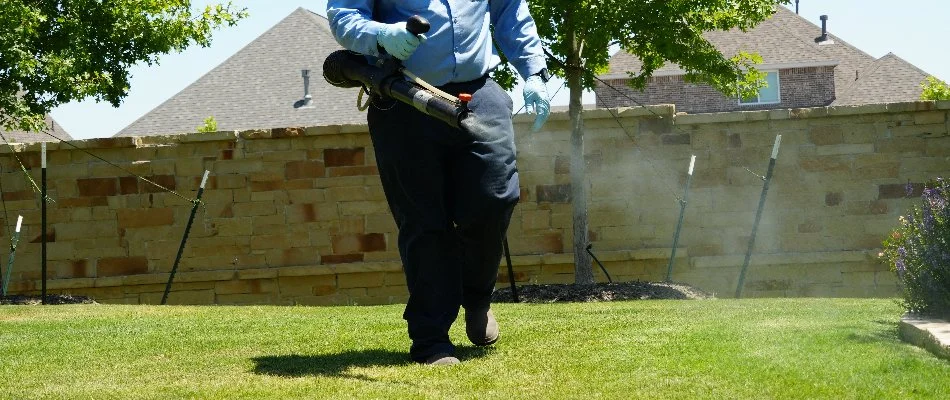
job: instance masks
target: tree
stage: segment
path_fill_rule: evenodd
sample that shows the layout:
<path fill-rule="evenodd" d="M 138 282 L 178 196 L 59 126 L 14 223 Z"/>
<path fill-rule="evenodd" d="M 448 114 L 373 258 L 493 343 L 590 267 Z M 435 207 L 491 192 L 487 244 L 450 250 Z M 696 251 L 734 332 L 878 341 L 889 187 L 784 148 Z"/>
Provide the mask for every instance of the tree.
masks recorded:
<path fill-rule="evenodd" d="M 234 9 L 231 3 L 206 6 L 203 11 L 192 10 L 191 0 L 0 0 L 0 127 L 6 130 L 40 131 L 45 127 L 45 115 L 58 105 L 91 97 L 118 106 L 129 90 L 129 69 L 137 63 L 157 64 L 160 55 L 183 50 L 195 43 L 204 47 L 210 46 L 212 31 L 224 25 L 232 26 L 247 15 L 246 9 Z"/>
<path fill-rule="evenodd" d="M 588 237 L 582 107 L 581 102 L 582 90 L 595 87 L 595 74 L 606 72 L 610 56 L 610 46 L 615 45 L 637 56 L 644 63 L 641 71 L 631 73 L 631 86 L 642 90 L 653 72 L 667 62 L 675 63 L 686 72 L 686 81 L 707 83 L 727 95 L 751 95 L 764 84 L 764 75 L 753 67 L 762 60 L 754 54 L 742 53 L 726 57 L 702 36 L 704 32 L 737 28 L 743 31 L 770 17 L 778 4 L 786 4 L 789 0 L 529 0 L 529 7 L 543 41 L 548 44 L 553 55 L 564 62 L 549 62 L 549 66 L 556 75 L 566 78 L 570 94 L 569 113 L 572 124 L 571 174 L 574 232 L 575 280 L 576 284 L 593 284 L 593 275 L 590 258 L 585 254 Z"/>
<path fill-rule="evenodd" d="M 950 85 L 943 81 L 933 76 L 929 76 L 926 80 L 921 83 L 922 90 L 921 99 L 924 100 L 950 100 Z"/>

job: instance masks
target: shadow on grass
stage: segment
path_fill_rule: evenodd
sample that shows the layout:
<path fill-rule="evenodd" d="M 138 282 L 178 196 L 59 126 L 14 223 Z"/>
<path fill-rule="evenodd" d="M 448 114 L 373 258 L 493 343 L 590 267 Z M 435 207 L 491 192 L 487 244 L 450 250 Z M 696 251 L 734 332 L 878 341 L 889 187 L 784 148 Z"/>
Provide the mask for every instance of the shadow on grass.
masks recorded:
<path fill-rule="evenodd" d="M 255 365 L 254 372 L 258 374 L 288 377 L 317 376 L 340 377 L 347 377 L 368 380 L 373 380 L 365 376 L 352 373 L 350 369 L 354 368 L 400 366 L 412 364 L 405 352 L 396 352 L 385 350 L 363 350 L 361 351 L 348 351 L 334 354 L 265 356 L 253 358 Z"/>
<path fill-rule="evenodd" d="M 862 330 L 859 332 L 852 332 L 847 335 L 847 339 L 855 342 L 864 344 L 871 343 L 885 343 L 891 345 L 897 345 L 901 343 L 899 335 L 899 329 L 896 323 L 892 321 L 882 320 L 875 320 L 870 328 Z"/>
<path fill-rule="evenodd" d="M 261 356 L 251 359 L 255 364 L 254 373 L 259 374 L 286 377 L 320 376 L 353 378 L 364 380 L 375 380 L 364 375 L 352 373 L 351 369 L 355 368 L 378 367 L 390 367 L 414 365 L 406 352 L 397 352 L 375 349 L 377 350 L 348 351 L 334 354 Z M 493 347 L 458 346 L 456 350 L 457 356 L 464 361 L 487 356 L 493 352 Z"/>

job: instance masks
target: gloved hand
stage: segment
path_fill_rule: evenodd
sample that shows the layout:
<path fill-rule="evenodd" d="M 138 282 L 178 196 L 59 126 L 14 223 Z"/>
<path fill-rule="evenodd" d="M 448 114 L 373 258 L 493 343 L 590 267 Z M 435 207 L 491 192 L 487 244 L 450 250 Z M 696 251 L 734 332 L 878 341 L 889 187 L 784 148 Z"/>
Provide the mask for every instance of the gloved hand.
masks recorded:
<path fill-rule="evenodd" d="M 377 37 L 377 42 L 388 53 L 401 60 L 405 60 L 409 58 L 419 45 L 426 40 L 426 36 L 422 34 L 416 35 L 407 30 L 405 21 L 399 23 L 383 25 L 378 32 Z"/>
<path fill-rule="evenodd" d="M 540 130 L 549 116 L 550 108 L 546 86 L 541 77 L 534 75 L 528 78 L 525 82 L 523 91 L 526 107 L 532 107 L 537 115 L 534 123 L 532 127 L 532 131 L 536 132 Z"/>

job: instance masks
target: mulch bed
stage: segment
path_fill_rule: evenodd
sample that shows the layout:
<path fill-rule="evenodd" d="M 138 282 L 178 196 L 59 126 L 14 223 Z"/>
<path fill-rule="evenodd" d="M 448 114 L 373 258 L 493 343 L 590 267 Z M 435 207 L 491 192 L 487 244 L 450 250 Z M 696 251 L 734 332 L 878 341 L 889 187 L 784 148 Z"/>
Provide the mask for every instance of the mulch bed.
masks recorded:
<path fill-rule="evenodd" d="M 659 299 L 707 299 L 715 296 L 685 284 L 635 281 L 618 283 L 597 283 L 592 285 L 554 284 L 519 285 L 517 291 L 520 303 L 590 302 Z M 85 296 L 51 294 L 47 296 L 47 303 L 52 305 L 67 304 L 96 304 L 94 300 Z M 0 305 L 41 305 L 40 295 L 11 295 L 9 296 L 0 296 Z M 505 287 L 495 291 L 492 302 L 507 303 L 514 303 L 510 287 Z"/>
<path fill-rule="evenodd" d="M 715 297 L 710 294 L 684 284 L 634 281 L 618 283 L 598 283 L 591 285 L 559 284 L 517 285 L 517 294 L 521 303 L 587 302 L 659 299 L 705 299 Z M 494 291 L 493 302 L 508 303 L 514 302 L 512 297 L 511 288 L 507 286 Z"/>
<path fill-rule="evenodd" d="M 47 294 L 47 304 L 53 305 L 72 304 L 97 304 L 94 300 L 85 296 L 78 296 L 54 294 Z M 40 295 L 9 295 L 7 296 L 0 296 L 0 305 L 39 305 L 43 303 Z"/>

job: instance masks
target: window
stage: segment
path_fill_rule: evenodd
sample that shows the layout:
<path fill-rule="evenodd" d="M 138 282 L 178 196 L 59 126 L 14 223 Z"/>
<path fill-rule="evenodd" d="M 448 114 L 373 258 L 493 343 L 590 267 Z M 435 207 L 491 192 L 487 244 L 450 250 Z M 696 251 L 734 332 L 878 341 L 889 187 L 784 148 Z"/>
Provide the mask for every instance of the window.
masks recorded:
<path fill-rule="evenodd" d="M 780 95 L 778 73 L 777 71 L 770 71 L 766 73 L 766 86 L 758 90 L 757 95 L 749 97 L 741 98 L 738 100 L 740 105 L 774 104 L 781 102 Z"/>

